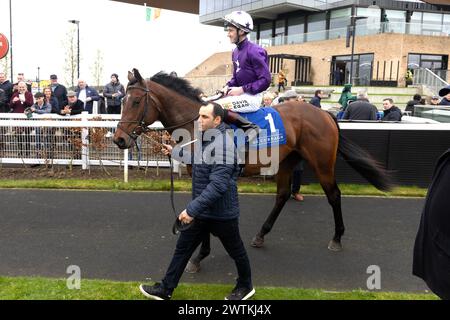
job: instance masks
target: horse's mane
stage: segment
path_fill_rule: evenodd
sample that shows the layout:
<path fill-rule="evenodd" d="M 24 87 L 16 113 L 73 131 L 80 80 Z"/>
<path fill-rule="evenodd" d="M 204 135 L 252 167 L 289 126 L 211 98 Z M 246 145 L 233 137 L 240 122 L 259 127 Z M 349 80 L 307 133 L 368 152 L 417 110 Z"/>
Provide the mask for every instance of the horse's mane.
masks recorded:
<path fill-rule="evenodd" d="M 203 93 L 201 89 L 193 87 L 187 80 L 180 78 L 168 75 L 167 73 L 161 71 L 156 74 L 149 79 L 165 87 L 173 90 L 177 92 L 177 93 L 203 105 L 205 102 L 199 97 Z"/>

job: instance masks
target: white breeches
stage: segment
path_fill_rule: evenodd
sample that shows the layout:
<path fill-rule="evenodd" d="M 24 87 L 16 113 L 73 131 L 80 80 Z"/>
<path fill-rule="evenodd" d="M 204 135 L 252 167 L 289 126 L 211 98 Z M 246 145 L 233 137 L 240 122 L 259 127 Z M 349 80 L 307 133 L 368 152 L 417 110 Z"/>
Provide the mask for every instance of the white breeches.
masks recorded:
<path fill-rule="evenodd" d="M 221 105 L 225 109 L 236 112 L 248 113 L 258 111 L 262 104 L 263 92 L 256 95 L 252 95 L 245 93 L 238 96 L 227 96 L 223 98 L 216 101 L 215 102 Z"/>

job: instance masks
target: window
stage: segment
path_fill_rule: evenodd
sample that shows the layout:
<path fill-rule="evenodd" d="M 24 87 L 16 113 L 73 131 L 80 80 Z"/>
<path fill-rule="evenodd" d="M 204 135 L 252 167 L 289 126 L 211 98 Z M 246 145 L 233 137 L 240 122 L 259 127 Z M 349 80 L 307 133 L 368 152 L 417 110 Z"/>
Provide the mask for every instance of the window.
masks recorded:
<path fill-rule="evenodd" d="M 357 8 L 357 17 L 367 17 L 367 19 L 363 19 L 357 20 L 356 25 L 357 25 L 356 30 L 356 35 L 367 35 L 379 33 L 380 29 L 381 11 L 382 10 L 374 8 Z"/>
<path fill-rule="evenodd" d="M 409 32 L 406 32 L 412 34 L 416 34 L 420 35 L 422 32 L 421 28 L 422 20 L 422 12 L 413 12 L 412 16 L 411 14 L 411 19 L 409 28 Z"/>
<path fill-rule="evenodd" d="M 440 70 L 444 70 L 447 68 L 448 60 L 448 55 L 441 55 L 421 54 L 408 54 L 408 69 L 427 68 L 433 71 Z"/>
<path fill-rule="evenodd" d="M 226 9 L 230 9 L 232 6 L 232 0 L 224 0 L 223 3 L 223 7 L 224 11 Z"/>
<path fill-rule="evenodd" d="M 351 10 L 350 8 L 346 8 L 346 9 L 335 10 L 331 11 L 330 18 L 330 25 L 329 38 L 332 39 L 340 38 L 344 38 L 346 37 L 347 27 L 350 23 Z"/>
<path fill-rule="evenodd" d="M 221 0 L 215 0 L 214 3 L 215 1 L 214 10 L 215 12 L 223 10 L 222 9 L 223 5 L 223 1 Z"/>
<path fill-rule="evenodd" d="M 387 20 L 382 27 L 383 27 L 384 32 L 403 33 L 405 33 L 406 13 L 405 11 L 393 10 L 387 10 L 385 11 L 387 19 Z"/>
<path fill-rule="evenodd" d="M 207 0 L 206 3 L 206 14 L 209 14 L 214 13 L 214 8 L 215 0 Z"/>
<path fill-rule="evenodd" d="M 268 23 L 264 23 L 260 24 L 260 30 L 259 35 L 260 43 L 263 45 L 272 45 L 272 22 L 266 22 Z"/>
<path fill-rule="evenodd" d="M 205 15 L 207 11 L 206 8 L 206 4 L 207 0 L 201 0 L 199 4 L 199 12 L 200 16 Z"/>
<path fill-rule="evenodd" d="M 359 55 L 357 54 L 353 56 L 353 70 L 351 67 L 351 56 L 348 55 L 344 56 L 332 56 L 332 70 L 334 75 L 336 71 L 342 70 L 342 79 L 339 80 L 347 84 L 350 80 L 350 69 L 353 73 L 352 79 L 356 85 L 369 86 L 372 78 L 372 74 L 374 54 L 365 54 Z M 336 79 L 330 79 L 330 84 L 336 84 Z"/>
<path fill-rule="evenodd" d="M 372 78 L 372 67 L 374 55 L 372 54 L 365 54 L 359 56 L 359 63 L 357 67 L 358 70 L 356 79 L 358 84 L 366 86 L 370 85 L 370 81 Z"/>
<path fill-rule="evenodd" d="M 326 13 L 316 14 L 308 16 L 307 22 L 308 20 L 307 29 L 308 27 L 307 41 L 312 41 L 325 40 L 326 38 L 326 16 Z"/>
<path fill-rule="evenodd" d="M 285 31 L 285 20 L 278 20 L 277 22 L 276 20 L 275 33 L 275 45 L 281 45 L 285 43 L 284 41 Z"/>
<path fill-rule="evenodd" d="M 296 17 L 288 18 L 288 32 L 287 43 L 291 44 L 296 43 L 301 43 L 303 42 L 305 23 L 305 17 L 303 16 L 298 16 L 300 17 Z"/>
<path fill-rule="evenodd" d="M 444 35 L 450 36 L 450 14 L 444 14 L 443 17 L 443 27 L 442 32 L 443 30 Z"/>
<path fill-rule="evenodd" d="M 241 0 L 232 0 L 233 4 L 232 3 L 232 7 L 236 7 L 241 6 L 242 2 Z"/>
<path fill-rule="evenodd" d="M 430 13 L 425 12 L 424 14 L 423 12 L 422 34 L 429 35 L 438 35 L 441 33 L 442 27 L 442 14 Z"/>
<path fill-rule="evenodd" d="M 408 57 L 408 63 L 407 68 L 410 69 L 415 69 L 420 68 L 420 55 L 416 54 L 409 54 Z"/>

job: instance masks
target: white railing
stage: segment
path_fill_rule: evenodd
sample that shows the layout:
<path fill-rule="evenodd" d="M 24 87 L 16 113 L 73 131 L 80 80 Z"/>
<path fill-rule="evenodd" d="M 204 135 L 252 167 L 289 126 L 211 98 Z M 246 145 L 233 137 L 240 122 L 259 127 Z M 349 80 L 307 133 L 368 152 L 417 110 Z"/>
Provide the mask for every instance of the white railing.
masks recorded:
<path fill-rule="evenodd" d="M 440 89 L 444 87 L 449 85 L 449 83 L 428 68 L 419 68 L 414 70 L 413 85 L 423 85 L 430 89 L 433 93 L 433 94 L 437 95 Z M 447 75 L 444 72 L 443 75 Z"/>
<path fill-rule="evenodd" d="M 126 172 L 129 166 L 152 167 L 168 167 L 169 163 L 166 157 L 156 151 L 157 145 L 155 141 L 162 142 L 162 132 L 151 132 L 151 139 L 146 136 L 138 138 L 137 142 L 139 149 L 132 152 L 128 150 L 120 150 L 113 142 L 113 137 L 116 130 L 120 115 L 94 115 L 84 114 L 76 116 L 61 116 L 53 114 L 43 115 L 35 115 L 29 120 L 24 114 L 0 114 L 0 163 L 5 164 L 13 164 L 70 165 L 79 165 L 88 170 L 90 166 L 123 166 Z M 160 122 L 154 124 L 149 128 L 163 128 Z"/>
<path fill-rule="evenodd" d="M 160 153 L 160 146 L 155 142 L 163 142 L 162 131 L 154 131 L 150 133 L 151 137 L 142 136 L 138 138 L 139 151 L 120 150 L 113 142 L 113 136 L 116 130 L 120 115 L 94 115 L 84 114 L 76 116 L 42 115 L 37 115 L 30 119 L 23 114 L 0 114 L 0 164 L 39 164 L 48 166 L 57 165 L 78 165 L 87 170 L 92 166 L 113 166 L 124 167 L 124 180 L 128 182 L 128 166 L 153 167 L 166 167 L 170 165 L 166 157 Z M 426 124 L 380 123 L 339 123 L 342 130 L 351 129 L 406 130 L 450 130 L 450 123 Z M 158 122 L 150 126 L 150 128 L 162 128 L 162 124 Z M 179 163 L 174 163 L 176 173 L 179 168 Z"/>

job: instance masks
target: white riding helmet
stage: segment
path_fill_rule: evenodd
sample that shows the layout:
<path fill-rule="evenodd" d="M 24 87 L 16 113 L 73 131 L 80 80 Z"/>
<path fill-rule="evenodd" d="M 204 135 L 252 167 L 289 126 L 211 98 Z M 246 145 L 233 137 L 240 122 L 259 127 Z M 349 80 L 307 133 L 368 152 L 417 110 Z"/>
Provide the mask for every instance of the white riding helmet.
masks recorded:
<path fill-rule="evenodd" d="M 230 24 L 237 28 L 242 30 L 247 33 L 249 33 L 254 30 L 253 29 L 254 26 L 252 17 L 246 12 L 244 11 L 234 11 L 224 17 L 225 23 L 225 28 L 229 26 Z"/>

